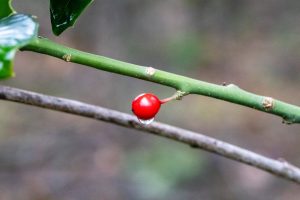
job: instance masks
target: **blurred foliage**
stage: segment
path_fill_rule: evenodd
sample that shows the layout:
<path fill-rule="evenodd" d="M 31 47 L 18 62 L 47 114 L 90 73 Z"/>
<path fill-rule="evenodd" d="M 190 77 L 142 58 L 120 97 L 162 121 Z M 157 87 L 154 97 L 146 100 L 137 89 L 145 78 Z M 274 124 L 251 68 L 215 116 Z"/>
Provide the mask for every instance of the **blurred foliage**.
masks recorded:
<path fill-rule="evenodd" d="M 175 38 L 169 42 L 168 46 L 166 49 L 169 58 L 171 63 L 169 64 L 171 65 L 178 68 L 184 68 L 183 72 L 189 70 L 193 70 L 193 68 L 199 67 L 198 64 L 200 62 L 206 58 L 205 52 L 203 50 L 205 49 L 204 42 L 202 42 L 199 38 L 199 36 L 193 35 L 186 35 L 179 38 Z"/>
<path fill-rule="evenodd" d="M 193 149 L 189 149 L 184 145 L 175 143 L 159 142 L 153 143 L 153 145 L 137 149 L 129 153 L 125 160 L 126 164 L 126 170 L 136 186 L 136 192 L 140 195 L 139 199 L 164 199 L 172 194 L 176 189 L 176 185 L 182 182 L 187 181 L 201 174 L 204 168 L 204 161 L 201 153 Z"/>

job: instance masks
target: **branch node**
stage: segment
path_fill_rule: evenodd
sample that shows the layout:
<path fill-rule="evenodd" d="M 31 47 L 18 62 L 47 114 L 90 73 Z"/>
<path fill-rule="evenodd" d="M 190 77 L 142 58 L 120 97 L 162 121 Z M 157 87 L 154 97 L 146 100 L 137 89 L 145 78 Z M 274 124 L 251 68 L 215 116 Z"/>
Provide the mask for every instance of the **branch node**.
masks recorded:
<path fill-rule="evenodd" d="M 175 100 L 182 100 L 183 97 L 189 94 L 187 93 L 189 92 L 185 92 L 183 91 L 177 90 L 175 94 Z"/>
<path fill-rule="evenodd" d="M 146 67 L 146 75 L 150 77 L 154 75 L 156 71 L 156 69 L 152 67 Z"/>
<path fill-rule="evenodd" d="M 161 103 L 165 103 L 173 100 L 182 100 L 183 97 L 189 94 L 188 92 L 184 92 L 184 91 L 177 90 L 171 97 L 167 98 L 161 100 Z"/>
<path fill-rule="evenodd" d="M 288 162 L 283 158 L 281 157 L 280 156 L 277 160 L 283 163 L 284 163 Z"/>
<path fill-rule="evenodd" d="M 290 163 L 283 158 L 278 158 L 277 160 L 281 162 L 283 164 L 283 168 L 288 171 L 292 171 L 290 170 L 295 167 L 295 166 Z"/>
<path fill-rule="evenodd" d="M 64 61 L 68 62 L 72 61 L 71 60 L 72 55 L 70 54 L 64 54 L 62 58 Z"/>
<path fill-rule="evenodd" d="M 262 104 L 263 108 L 267 111 L 271 111 L 273 109 L 274 105 L 274 99 L 271 97 L 264 97 L 262 101 Z"/>

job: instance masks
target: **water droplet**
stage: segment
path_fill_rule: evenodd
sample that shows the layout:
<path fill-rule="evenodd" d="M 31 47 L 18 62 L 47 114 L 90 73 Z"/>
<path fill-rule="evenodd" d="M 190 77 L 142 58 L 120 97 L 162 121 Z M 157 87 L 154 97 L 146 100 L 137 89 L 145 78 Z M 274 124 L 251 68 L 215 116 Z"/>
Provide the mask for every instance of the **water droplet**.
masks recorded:
<path fill-rule="evenodd" d="M 148 120 L 138 119 L 140 123 L 145 124 L 143 125 L 148 125 L 154 121 L 154 118 L 152 118 Z"/>

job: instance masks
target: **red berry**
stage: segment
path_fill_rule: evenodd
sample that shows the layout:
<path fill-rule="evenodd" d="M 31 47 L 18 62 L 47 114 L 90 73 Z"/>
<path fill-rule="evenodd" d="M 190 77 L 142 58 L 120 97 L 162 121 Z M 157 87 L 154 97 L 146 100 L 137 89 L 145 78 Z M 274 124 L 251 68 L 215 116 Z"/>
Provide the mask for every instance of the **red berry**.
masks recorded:
<path fill-rule="evenodd" d="M 132 105 L 132 111 L 139 119 L 144 120 L 148 120 L 154 118 L 156 114 L 157 114 L 159 110 L 161 105 L 161 101 L 155 95 L 147 93 L 145 93 L 138 96 L 133 100 Z"/>

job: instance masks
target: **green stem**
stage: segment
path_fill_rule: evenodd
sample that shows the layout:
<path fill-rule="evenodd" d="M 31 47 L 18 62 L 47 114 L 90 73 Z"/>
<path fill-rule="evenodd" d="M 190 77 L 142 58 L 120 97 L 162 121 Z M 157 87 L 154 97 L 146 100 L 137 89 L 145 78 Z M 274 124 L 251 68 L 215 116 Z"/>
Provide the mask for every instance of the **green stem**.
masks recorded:
<path fill-rule="evenodd" d="M 300 123 L 300 107 L 267 97 L 254 94 L 241 89 L 235 85 L 231 84 L 225 86 L 217 85 L 186 77 L 148 67 L 141 66 L 120 61 L 84 52 L 61 45 L 44 38 L 38 38 L 23 48 L 22 50 L 32 51 L 56 57 L 64 60 L 68 62 L 72 62 L 119 74 L 149 81 L 164 85 L 189 94 L 197 94 L 211 97 L 227 101 L 245 106 L 282 117 L 284 122 L 289 124 L 296 123 Z"/>

